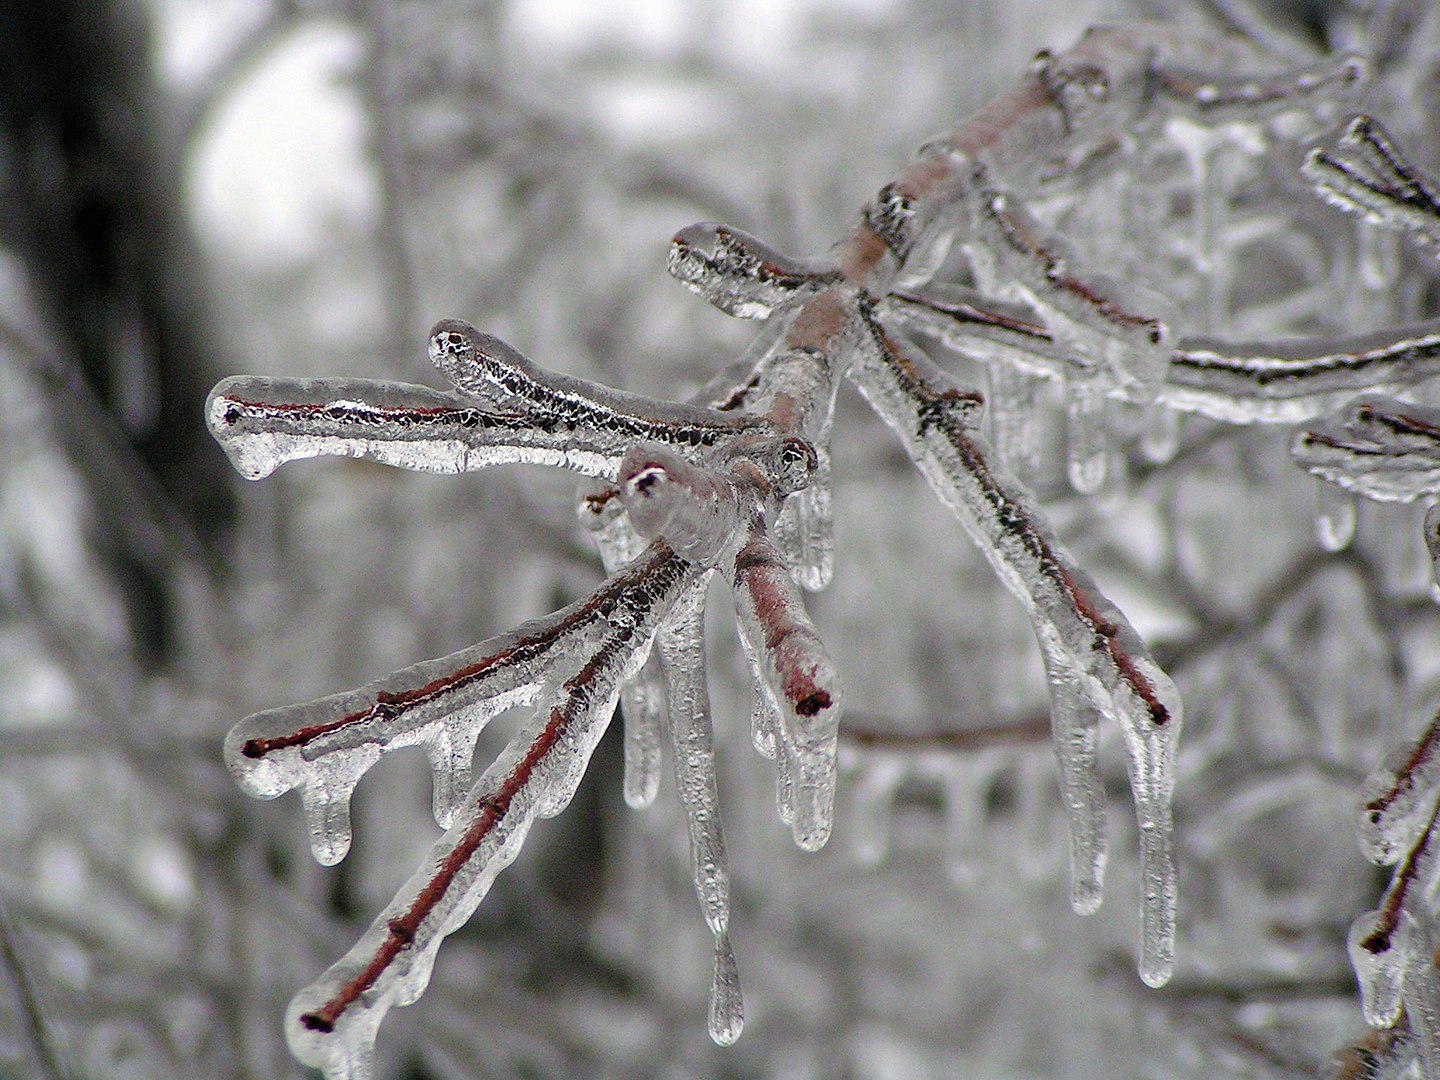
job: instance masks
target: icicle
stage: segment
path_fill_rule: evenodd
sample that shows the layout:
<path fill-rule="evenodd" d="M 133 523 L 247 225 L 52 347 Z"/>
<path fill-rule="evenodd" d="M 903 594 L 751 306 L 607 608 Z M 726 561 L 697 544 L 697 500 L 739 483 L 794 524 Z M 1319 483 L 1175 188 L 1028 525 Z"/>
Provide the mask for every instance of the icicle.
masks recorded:
<path fill-rule="evenodd" d="M 428 858 L 345 956 L 294 997 L 287 1014 L 287 1037 L 297 1058 L 334 1076 L 350 1075 L 366 1063 L 378 1024 L 391 1007 L 413 1003 L 426 987 L 441 940 L 469 919 L 500 871 L 514 860 L 535 818 L 558 812 L 570 800 L 617 703 L 620 682 L 636 673 L 658 623 L 682 594 L 696 586 L 699 571 L 659 545 L 624 574 L 601 587 L 591 599 L 566 609 L 571 619 L 599 607 L 609 615 L 594 626 L 584 665 L 565 664 L 541 685 L 538 710 L 473 787 L 456 822 L 434 846 Z M 509 659 L 524 647 L 510 634 Z"/>
<path fill-rule="evenodd" d="M 703 611 L 707 579 L 683 596 L 656 638 L 665 677 L 677 792 L 686 811 L 695 886 L 708 926 L 718 937 L 729 924 L 729 869 L 719 808 L 703 639 Z"/>
<path fill-rule="evenodd" d="M 1005 364 L 995 364 L 988 367 L 989 395 L 987 413 L 997 450 L 1010 467 L 1021 477 L 1033 477 L 1040 472 L 1040 417 L 1037 402 L 1038 381 L 1030 375 Z"/>
<path fill-rule="evenodd" d="M 1321 547 L 1328 552 L 1341 552 L 1350 545 L 1354 535 L 1357 517 L 1356 497 L 1327 480 L 1316 478 L 1316 536 Z"/>
<path fill-rule="evenodd" d="M 727 932 L 716 935 L 714 968 L 709 1015 L 709 1033 L 714 1042 L 722 1046 L 733 1045 L 742 1033 L 744 1022 L 744 1009 L 736 962 Z"/>
<path fill-rule="evenodd" d="M 1177 888 L 1171 803 L 1175 776 L 1175 739 L 1179 731 L 1152 728 L 1147 717 L 1120 716 L 1129 747 L 1129 770 L 1139 829 L 1142 906 L 1140 977 L 1148 986 L 1164 986 L 1173 972 Z"/>
<path fill-rule="evenodd" d="M 624 731 L 624 763 L 623 790 L 626 803 L 632 808 L 642 809 L 651 805 L 658 794 L 663 720 L 666 705 L 663 691 L 656 681 L 659 676 L 649 666 L 623 688 L 621 696 Z"/>
<path fill-rule="evenodd" d="M 944 802 L 945 825 L 944 836 L 944 861 L 947 874 L 958 886 L 969 886 L 981 880 L 984 872 L 986 806 L 997 777 L 1012 765 L 1014 754 L 1007 748 L 988 748 L 948 760 L 939 776 Z"/>
<path fill-rule="evenodd" d="M 1054 864 L 1054 841 L 1049 793 L 1053 766 L 1046 756 L 1035 753 L 1024 753 L 1017 756 L 1015 771 L 1016 779 L 1016 821 L 1018 837 L 1012 848 L 1012 854 L 1019 877 L 1037 883 L 1048 876 Z"/>
<path fill-rule="evenodd" d="M 350 799 L 360 772 L 343 767 L 329 768 L 314 775 L 302 788 L 301 797 L 313 856 L 321 865 L 332 866 L 343 860 L 350 849 L 352 838 Z"/>
<path fill-rule="evenodd" d="M 896 756 L 873 753 L 865 756 L 848 790 L 852 808 L 850 835 L 851 848 L 858 863 L 874 868 L 884 862 L 888 855 L 891 842 L 892 816 L 896 792 L 907 771 L 904 761 Z"/>
<path fill-rule="evenodd" d="M 1069 829 L 1071 904 L 1079 915 L 1093 914 L 1101 905 L 1107 852 L 1106 818 L 1107 810 L 1104 784 L 1098 768 L 1099 713 L 1087 697 L 1073 662 L 1048 634 L 1040 638 L 1051 693 L 1052 743 L 1059 767 L 1061 801 L 1065 808 Z"/>
<path fill-rule="evenodd" d="M 1074 376 L 1067 384 L 1068 452 L 1068 476 L 1073 488 L 1083 494 L 1096 493 L 1106 480 L 1109 450 L 1109 434 L 1105 416 L 1106 404 L 1104 394 L 1093 375 Z"/>
<path fill-rule="evenodd" d="M 1364 913 L 1354 920 L 1347 936 L 1347 951 L 1359 985 L 1365 1019 L 1371 1026 L 1382 1027 L 1394 1023 L 1401 1009 L 1401 994 L 1404 976 L 1404 960 L 1407 947 L 1403 923 L 1387 934 L 1381 932 L 1382 914 L 1379 910 Z"/>
<path fill-rule="evenodd" d="M 1143 405 L 1141 448 L 1147 460 L 1155 464 L 1166 464 L 1172 461 L 1178 451 L 1180 442 L 1180 414 L 1173 408 L 1156 400 Z"/>
<path fill-rule="evenodd" d="M 775 543 L 786 556 L 797 582 L 808 591 L 814 592 L 824 590 L 833 578 L 834 566 L 834 540 L 829 453 L 816 445 L 816 468 L 809 486 L 786 499 L 773 527 Z"/>
<path fill-rule="evenodd" d="M 1370 294 L 1387 293 L 1394 288 L 1399 271 L 1399 253 L 1396 234 L 1362 219 L 1356 223 L 1358 257 L 1357 262 L 1358 284 Z"/>
<path fill-rule="evenodd" d="M 1007 474 L 975 431 L 975 401 L 951 387 L 927 357 L 875 326 L 870 349 L 863 351 L 850 371 L 865 397 L 902 439 L 919 469 L 969 532 L 1003 580 L 1029 609 L 1039 638 L 1053 641 L 1071 660 L 1094 707 L 1119 725 L 1125 736 L 1130 784 L 1139 825 L 1143 890 L 1141 976 L 1153 986 L 1167 981 L 1173 967 L 1176 876 L 1171 830 L 1176 751 L 1182 723 L 1180 700 L 1173 684 L 1149 656 L 1140 637 L 1059 544 L 1031 504 L 1031 496 Z"/>
<path fill-rule="evenodd" d="M 448 829 L 453 823 L 472 785 L 472 768 L 477 736 L 472 735 L 468 725 L 452 717 L 447 720 L 426 747 L 433 775 L 432 806 L 434 818 L 441 827 Z"/>
<path fill-rule="evenodd" d="M 1427 550 L 1430 556 L 1435 582 L 1440 585 L 1440 503 L 1433 503 L 1426 508 L 1423 523 L 1423 534 Z"/>
<path fill-rule="evenodd" d="M 1403 999 L 1406 1017 L 1417 1038 L 1423 1077 L 1440 1076 L 1440 974 L 1437 970 L 1436 951 L 1430 915 L 1427 910 L 1419 917 L 1405 916 L 1408 947 L 1404 950 Z"/>

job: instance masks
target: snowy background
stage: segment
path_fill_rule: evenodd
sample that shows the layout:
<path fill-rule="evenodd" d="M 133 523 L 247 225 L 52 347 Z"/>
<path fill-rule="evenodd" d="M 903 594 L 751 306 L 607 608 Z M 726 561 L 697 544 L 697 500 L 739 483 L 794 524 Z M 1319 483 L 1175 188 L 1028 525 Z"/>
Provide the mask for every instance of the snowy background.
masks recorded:
<path fill-rule="evenodd" d="M 304 1076 L 283 1045 L 287 999 L 352 944 L 436 837 L 424 756 L 386 758 L 358 789 L 353 853 L 331 870 L 311 861 L 297 800 L 248 801 L 219 759 L 223 734 L 246 713 L 349 688 L 416 660 L 456 650 L 583 596 L 602 577 L 564 476 L 520 467 L 457 478 L 403 473 L 360 461 L 301 461 L 254 485 L 232 472 L 201 423 L 205 392 L 228 373 L 365 376 L 442 385 L 424 355 L 427 330 L 441 317 L 467 318 L 549 367 L 660 397 L 684 399 L 745 347 L 751 330 L 687 294 L 663 273 L 669 237 L 691 221 L 724 220 L 795 254 L 823 251 L 920 142 L 1005 89 L 1040 48 L 1065 49 L 1088 23 L 1151 15 L 1213 23 L 1219 12 L 1252 12 L 1293 48 L 1360 47 L 1397 2 L 1313 4 L 647 0 L 643 3 L 275 0 L 73 1 L 54 10 L 0 15 L 5 124 L 0 149 L 0 505 L 0 1077 Z M 809 603 L 848 686 L 838 828 L 822 853 L 798 852 L 774 812 L 771 773 L 748 744 L 748 675 L 723 617 L 710 628 L 715 713 L 748 1027 L 735 1048 L 718 1049 L 705 1032 L 711 946 L 689 878 L 684 824 L 669 782 L 647 812 L 623 806 L 617 724 L 566 815 L 541 825 L 472 921 L 446 944 L 422 1002 L 392 1014 L 379 1037 L 378 1077 L 1308 1077 L 1364 1030 L 1343 938 L 1386 880 L 1355 849 L 1352 821 L 1357 785 L 1386 749 L 1420 727 L 1440 676 L 1440 619 L 1415 508 L 1362 506 L 1355 545 L 1328 555 L 1314 541 L 1315 488 L 1287 455 L 1288 433 L 1186 420 L 1177 457 L 1159 466 L 1139 454 L 1137 417 L 1114 417 L 1129 480 L 1085 499 L 1067 490 L 1057 422 L 1035 485 L 1058 530 L 1175 676 L 1187 703 L 1177 822 L 1182 888 L 1177 978 L 1154 992 L 1135 977 L 1138 882 L 1121 747 L 1105 743 L 1113 851 L 1105 906 L 1086 920 L 1072 914 L 1041 667 L 1025 617 L 870 412 L 846 390 L 836 420 L 837 582 Z M 1430 270 L 1405 256 L 1403 279 L 1370 288 L 1336 268 L 1307 291 L 1275 283 L 1265 260 L 1238 258 L 1222 330 L 1246 337 L 1368 329 L 1435 314 Z M 1437 21 L 1420 8 L 1410 46 L 1369 103 L 1432 170 Z M 497 724 L 478 749 L 488 761 L 515 725 Z"/>

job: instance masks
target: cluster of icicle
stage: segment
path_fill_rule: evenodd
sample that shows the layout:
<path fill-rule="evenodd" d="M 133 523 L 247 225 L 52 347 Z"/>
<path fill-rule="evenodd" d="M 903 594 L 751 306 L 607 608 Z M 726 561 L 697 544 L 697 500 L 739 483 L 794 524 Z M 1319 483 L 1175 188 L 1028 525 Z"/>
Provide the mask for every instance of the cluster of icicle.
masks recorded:
<path fill-rule="evenodd" d="M 1083 914 L 1099 907 L 1106 856 L 1105 796 L 1096 754 L 1102 717 L 1123 733 L 1139 830 L 1142 877 L 1140 977 L 1157 987 L 1173 972 L 1176 892 L 1171 806 L 1181 711 L 1177 693 L 1132 627 L 1063 548 L 1012 469 L 1034 447 L 1026 415 L 1036 379 L 1061 380 L 1069 398 L 1070 480 L 1086 492 L 1105 483 L 1107 400 L 1137 404 L 1154 416 L 1156 454 L 1174 446 L 1173 409 L 1240 423 L 1307 421 L 1387 371 L 1403 384 L 1432 361 L 1440 336 L 1291 348 L 1235 347 L 1179 337 L 1162 300 L 1094 275 L 1026 205 L 1033 198 L 1079 200 L 1158 147 L 1192 160 L 1200 204 L 1220 214 L 1229 191 L 1212 192 L 1204 161 L 1222 143 L 1256 155 L 1336 122 L 1363 74 L 1349 58 L 1285 70 L 1252 46 L 1167 26 L 1090 30 L 1070 52 L 1040 55 L 1014 89 L 923 149 L 865 208 L 856 227 L 823 258 L 787 258 L 734 228 L 701 223 L 674 237 L 669 272 L 726 313 L 766 323 L 753 350 L 687 405 L 656 401 L 545 371 L 503 343 L 457 321 L 438 325 L 429 353 L 455 390 L 356 380 L 226 379 L 211 393 L 208 422 L 241 473 L 256 479 L 294 458 L 336 454 L 446 474 L 523 461 L 570 469 L 590 477 L 579 504 L 611 576 L 588 598 L 467 650 L 401 670 L 359 690 L 246 718 L 229 736 L 226 758 L 243 787 L 260 798 L 299 789 L 318 860 L 333 864 L 349 848 L 349 796 L 362 775 L 387 750 L 419 744 L 433 762 L 435 819 L 448 831 L 349 953 L 293 999 L 286 1024 L 293 1052 L 333 1078 L 366 1076 L 382 1016 L 422 993 L 441 939 L 468 919 L 535 819 L 564 808 L 617 704 L 623 702 L 626 801 L 642 807 L 655 798 L 666 731 L 689 826 L 695 885 L 716 946 L 710 1033 L 721 1044 L 735 1040 L 744 1020 L 729 932 L 728 870 L 719 809 L 701 627 L 708 582 L 717 575 L 729 586 L 754 683 L 753 742 L 776 766 L 778 811 L 803 849 L 820 848 L 831 833 L 841 688 L 799 591 L 822 588 L 832 575 L 828 449 L 836 384 L 847 376 L 899 438 L 916 466 L 1031 615 L 1051 687 L 1053 736 L 1070 833 L 1073 907 Z M 985 397 L 954 382 L 907 334 L 989 366 L 995 452 L 980 431 Z M 503 709 L 533 705 L 533 718 L 473 785 L 469 765 L 480 730 Z"/>

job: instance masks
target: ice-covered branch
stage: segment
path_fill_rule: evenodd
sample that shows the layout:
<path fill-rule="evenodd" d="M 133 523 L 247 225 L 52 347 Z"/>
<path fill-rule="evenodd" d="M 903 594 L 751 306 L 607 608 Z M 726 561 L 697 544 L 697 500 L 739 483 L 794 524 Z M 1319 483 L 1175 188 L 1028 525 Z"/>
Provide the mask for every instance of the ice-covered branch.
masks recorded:
<path fill-rule="evenodd" d="M 533 820 L 558 814 L 568 804 L 618 701 L 620 683 L 642 664 L 656 628 L 686 589 L 694 586 L 702 572 L 657 542 L 640 560 L 572 612 L 592 619 L 582 644 L 565 649 L 564 662 L 549 667 L 512 660 L 531 679 L 527 696 L 538 703 L 537 712 L 461 801 L 448 832 L 437 842 L 423 868 L 411 879 L 348 954 L 291 1001 L 287 1024 L 292 1049 L 302 1061 L 324 1068 L 328 1076 L 365 1076 L 376 1028 L 390 1007 L 412 1003 L 425 989 L 440 941 L 467 921 L 500 870 L 514 860 Z M 237 743 L 243 758 L 250 742 Z"/>
<path fill-rule="evenodd" d="M 1433 252 L 1440 246 L 1440 197 L 1434 184 L 1406 161 L 1383 126 L 1371 116 L 1357 115 L 1346 126 L 1338 138 L 1309 152 L 1301 169 L 1326 200 L 1347 211 L 1363 216 L 1367 221 L 1404 233 Z"/>
<path fill-rule="evenodd" d="M 1299 431 L 1291 448 L 1296 461 L 1311 473 L 1346 490 L 1377 500 L 1407 502 L 1440 492 L 1440 409 L 1404 403 L 1391 399 L 1366 395 L 1356 398 L 1325 423 Z"/>
<path fill-rule="evenodd" d="M 1141 974 L 1153 986 L 1167 981 L 1173 965 L 1175 870 L 1170 834 L 1170 805 L 1181 716 L 1178 694 L 1128 623 L 1060 546 L 1024 489 L 1004 472 L 976 430 L 982 398 L 953 387 L 924 355 L 872 322 L 872 342 L 850 372 L 863 394 L 898 435 L 921 472 L 981 548 L 1000 577 L 1030 612 L 1052 679 L 1058 752 L 1064 764 L 1066 801 L 1072 815 L 1072 837 L 1081 847 L 1075 855 L 1077 907 L 1094 910 L 1103 860 L 1103 830 L 1099 829 L 1092 737 L 1086 712 L 1091 706 L 1119 724 L 1127 739 L 1132 790 L 1140 823 L 1145 898 Z"/>

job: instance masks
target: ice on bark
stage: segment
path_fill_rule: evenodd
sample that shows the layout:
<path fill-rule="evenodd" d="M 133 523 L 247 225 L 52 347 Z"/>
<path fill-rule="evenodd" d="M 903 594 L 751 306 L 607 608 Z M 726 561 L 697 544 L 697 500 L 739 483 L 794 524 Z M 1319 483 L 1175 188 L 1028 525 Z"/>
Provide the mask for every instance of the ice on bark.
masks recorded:
<path fill-rule="evenodd" d="M 1379 766 L 1369 774 L 1362 786 L 1357 830 L 1361 848 L 1367 858 L 1378 865 L 1392 865 L 1414 846 L 1425 828 L 1440 790 L 1440 716 L 1436 716 L 1418 740 L 1391 752 Z"/>

